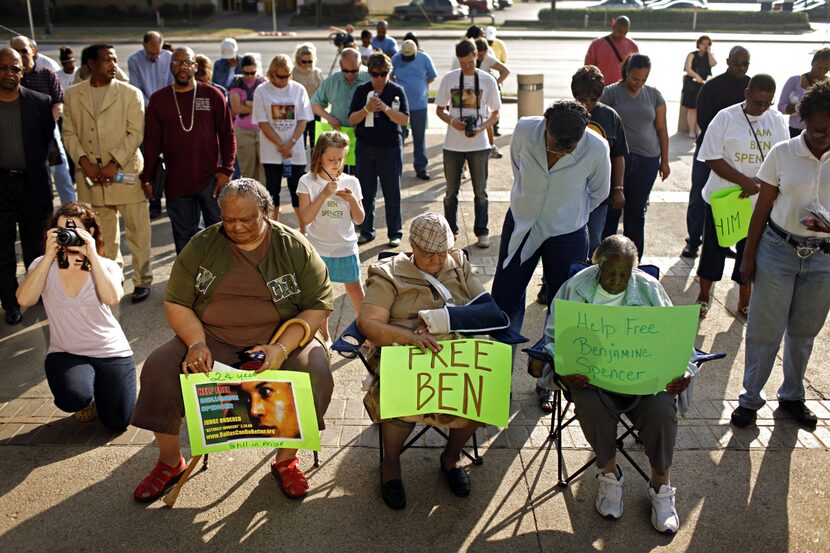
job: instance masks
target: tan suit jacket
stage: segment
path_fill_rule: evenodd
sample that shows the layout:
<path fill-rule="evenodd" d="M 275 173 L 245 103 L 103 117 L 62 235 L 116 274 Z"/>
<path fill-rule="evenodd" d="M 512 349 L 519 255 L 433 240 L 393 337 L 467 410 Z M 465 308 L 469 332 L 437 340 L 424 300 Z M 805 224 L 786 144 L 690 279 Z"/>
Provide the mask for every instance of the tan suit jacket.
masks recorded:
<path fill-rule="evenodd" d="M 145 200 L 138 176 L 143 168 L 143 158 L 139 148 L 143 140 L 144 126 L 144 104 L 142 94 L 137 88 L 117 80 L 111 81 L 96 118 L 90 84 L 88 80 L 68 88 L 64 93 L 63 140 L 67 151 L 76 164 L 76 182 L 79 199 L 95 206 L 118 205 L 141 202 Z M 89 186 L 77 160 L 84 156 L 93 162 L 100 156 L 102 168 L 113 159 L 121 166 L 124 173 L 135 176 L 133 183 L 118 183 Z M 98 156 L 95 151 L 97 144 L 102 149 Z"/>

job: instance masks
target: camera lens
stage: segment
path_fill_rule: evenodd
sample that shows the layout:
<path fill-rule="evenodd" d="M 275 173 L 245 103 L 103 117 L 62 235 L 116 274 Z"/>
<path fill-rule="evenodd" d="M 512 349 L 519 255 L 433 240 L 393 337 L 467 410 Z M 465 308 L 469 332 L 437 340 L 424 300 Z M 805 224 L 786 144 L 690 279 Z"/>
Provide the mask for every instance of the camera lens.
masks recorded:
<path fill-rule="evenodd" d="M 84 245 L 84 241 L 77 232 L 76 230 L 69 228 L 64 229 L 60 229 L 56 236 L 56 241 L 60 246 L 65 247 L 80 246 Z"/>

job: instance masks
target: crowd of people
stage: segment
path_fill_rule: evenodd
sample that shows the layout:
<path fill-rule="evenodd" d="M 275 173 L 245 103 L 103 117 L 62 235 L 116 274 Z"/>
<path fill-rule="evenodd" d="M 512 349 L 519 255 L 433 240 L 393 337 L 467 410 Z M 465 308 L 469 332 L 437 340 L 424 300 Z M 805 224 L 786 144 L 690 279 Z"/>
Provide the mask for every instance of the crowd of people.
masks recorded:
<path fill-rule="evenodd" d="M 466 172 L 473 188 L 476 247 L 489 248 L 488 164 L 502 155 L 494 143 L 502 104 L 500 86 L 509 75 L 506 47 L 493 28 L 472 27 L 454 46 L 455 66 L 441 76 L 412 32 L 398 45 L 383 20 L 355 40 L 353 27 L 339 30 L 339 70 L 323 79 L 313 44 L 305 43 L 264 63 L 257 55 L 241 54 L 236 39 L 224 39 L 215 63 L 187 47 L 167 48 L 161 33 L 147 32 L 124 73 L 112 44 L 86 46 L 77 65 L 71 48 L 60 48 L 60 64 L 39 53 L 34 41 L 19 35 L 0 51 L 0 211 L 0 296 L 8 325 L 20 324 L 24 308 L 43 300 L 52 333 L 44 369 L 57 406 L 86 421 L 96 415 L 113 432 L 132 424 L 156 433 L 159 461 L 133 493 L 137 501 L 153 501 L 170 489 L 188 467 L 178 442 L 183 410 L 178 374 L 211 371 L 214 361 L 232 363 L 240 350 L 258 351 L 265 357 L 260 370 L 286 368 L 309 373 L 320 429 L 332 394 L 328 317 L 333 308 L 332 282 L 343 283 L 367 340 L 369 363 L 376 365 L 383 345 L 408 344 L 436 351 L 454 334 L 425 325 L 423 311 L 463 305 L 486 292 L 456 246 L 458 196 Z M 732 278 L 739 286 L 738 313 L 747 318 L 745 386 L 731 420 L 737 427 L 752 424 L 765 401 L 762 394 L 784 337 L 784 382 L 777 394 L 780 407 L 809 429 L 817 419 L 805 404 L 804 375 L 814 341 L 830 309 L 830 230 L 830 171 L 822 171 L 830 156 L 830 48 L 817 51 L 809 71 L 788 79 L 773 111 L 776 83 L 768 74 L 748 75 L 750 51 L 738 45 L 729 52 L 724 73 L 711 78 L 715 61 L 709 36 L 701 36 L 684 64 L 683 101 L 695 147 L 683 258 L 701 257 L 698 267 L 700 317 L 709 313 L 712 284 L 722 278 L 726 256 L 737 257 Z M 655 179 L 670 177 L 666 100 L 648 81 L 653 63 L 627 35 L 632 22 L 619 16 L 610 35 L 595 39 L 571 81 L 572 100 L 555 101 L 542 116 L 520 118 L 512 135 L 509 155 L 514 181 L 502 230 L 491 300 L 508 317 L 511 331 L 522 333 L 527 287 L 540 260 L 544 269 L 543 302 L 550 307 L 545 335 L 551 348 L 555 323 L 554 298 L 604 305 L 672 305 L 659 281 L 636 268 L 644 253 L 647 206 Z M 579 421 L 597 457 L 598 513 L 614 520 L 622 515 L 623 472 L 615 462 L 616 415 L 625 411 L 642 437 L 651 466 L 652 525 L 660 532 L 675 533 L 680 524 L 669 474 L 677 428 L 677 398 L 690 383 L 689 373 L 656 395 L 631 398 L 599 391 L 584 377 L 567 377 Z M 124 296 L 119 221 L 133 260 L 133 304 L 147 300 L 152 282 L 150 219 L 160 215 L 163 196 L 177 255 L 164 296 L 165 315 L 175 336 L 145 359 L 136 399 L 136 363 L 129 344 L 110 308 Z M 404 142 L 412 133 L 415 177 L 430 180 L 425 139 L 430 84 L 438 78 L 435 115 L 446 127 L 441 156 L 446 186 L 442 214 L 430 212 L 412 219 L 406 250 L 369 268 L 364 290 L 358 246 L 376 240 L 375 216 L 378 182 L 383 192 L 388 246 L 398 249 L 404 236 L 400 200 Z M 374 421 L 381 422 L 386 454 L 381 469 L 382 498 L 394 510 L 407 505 L 398 457 L 415 422 L 451 427 L 439 464 L 453 493 L 462 498 L 471 492 L 470 478 L 460 463 L 461 449 L 480 423 L 439 414 L 389 420 L 380 417 L 376 374 L 365 402 Z M 754 207 L 748 234 L 732 251 L 717 242 L 711 195 L 735 185 Z M 285 496 L 301 499 L 309 488 L 293 449 L 280 449 L 270 467 Z M 549 365 L 535 382 L 541 410 L 553 410 L 554 369 Z M 286 179 L 297 228 L 279 222 L 282 179 Z M 27 276 L 18 286 L 14 248 L 18 231 Z M 270 344 L 277 325 L 294 319 L 302 320 Z M 570 277 L 572 264 L 592 260 L 596 264 Z M 53 210 L 53 183 L 62 206 Z"/>

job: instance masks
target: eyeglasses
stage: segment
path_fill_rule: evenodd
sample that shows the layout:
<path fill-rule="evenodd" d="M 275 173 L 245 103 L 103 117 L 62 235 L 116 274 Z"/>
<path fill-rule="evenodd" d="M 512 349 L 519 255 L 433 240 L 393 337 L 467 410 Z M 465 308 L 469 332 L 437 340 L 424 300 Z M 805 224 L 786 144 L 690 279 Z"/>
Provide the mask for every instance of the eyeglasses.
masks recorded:
<path fill-rule="evenodd" d="M 578 101 L 578 102 L 583 104 L 594 103 L 598 102 L 599 98 L 600 97 L 594 96 L 578 96 L 574 98 Z"/>
<path fill-rule="evenodd" d="M 173 60 L 171 65 L 175 65 L 188 69 L 192 68 L 196 66 L 196 62 L 188 60 Z"/>
<path fill-rule="evenodd" d="M 766 108 L 764 109 L 771 107 L 773 103 L 772 101 L 752 100 L 747 100 L 747 104 L 752 105 L 750 106 L 761 108 Z"/>
<path fill-rule="evenodd" d="M 23 69 L 19 66 L 0 65 L 0 73 L 4 73 L 8 72 L 14 75 L 18 75 L 22 73 Z"/>
<path fill-rule="evenodd" d="M 256 70 L 252 71 L 243 71 L 243 74 L 247 76 L 254 76 L 258 73 L 257 72 Z"/>
<path fill-rule="evenodd" d="M 349 74 L 354 74 L 359 72 L 359 69 L 349 69 L 343 68 L 341 65 L 341 72 Z"/>
<path fill-rule="evenodd" d="M 370 72 L 371 77 L 374 78 L 386 78 L 388 75 L 388 71 L 383 71 L 385 72 Z"/>
<path fill-rule="evenodd" d="M 311 65 L 314 63 L 313 60 L 300 60 L 300 64 L 305 65 Z"/>
<path fill-rule="evenodd" d="M 31 49 L 27 48 L 17 48 L 19 49 L 14 49 L 21 55 L 27 55 L 27 54 L 31 53 Z"/>
<path fill-rule="evenodd" d="M 278 80 L 286 80 L 291 78 L 291 73 L 290 73 L 283 75 L 278 74 L 274 72 L 270 74 L 272 77 Z"/>

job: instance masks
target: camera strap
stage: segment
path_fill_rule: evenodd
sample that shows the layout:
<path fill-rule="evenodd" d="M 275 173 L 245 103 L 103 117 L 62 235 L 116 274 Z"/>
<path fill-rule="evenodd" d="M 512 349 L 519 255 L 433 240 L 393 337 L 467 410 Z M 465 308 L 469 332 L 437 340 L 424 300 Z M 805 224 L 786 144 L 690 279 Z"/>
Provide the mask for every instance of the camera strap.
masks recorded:
<path fill-rule="evenodd" d="M 476 67 L 474 75 L 474 88 L 476 116 L 476 121 L 478 121 L 480 108 L 479 97 L 480 86 L 479 79 L 479 71 Z M 463 70 L 459 69 L 460 78 L 459 89 L 460 98 L 459 111 L 459 118 L 463 118 L 464 100 L 463 102 L 464 80 Z"/>
<path fill-rule="evenodd" d="M 755 130 L 746 112 L 746 105 L 745 103 L 743 108 L 742 106 L 742 112 L 745 118 L 745 119 L 751 130 L 760 155 L 763 163 L 764 159 L 765 161 L 765 156 L 762 147 Z"/>

